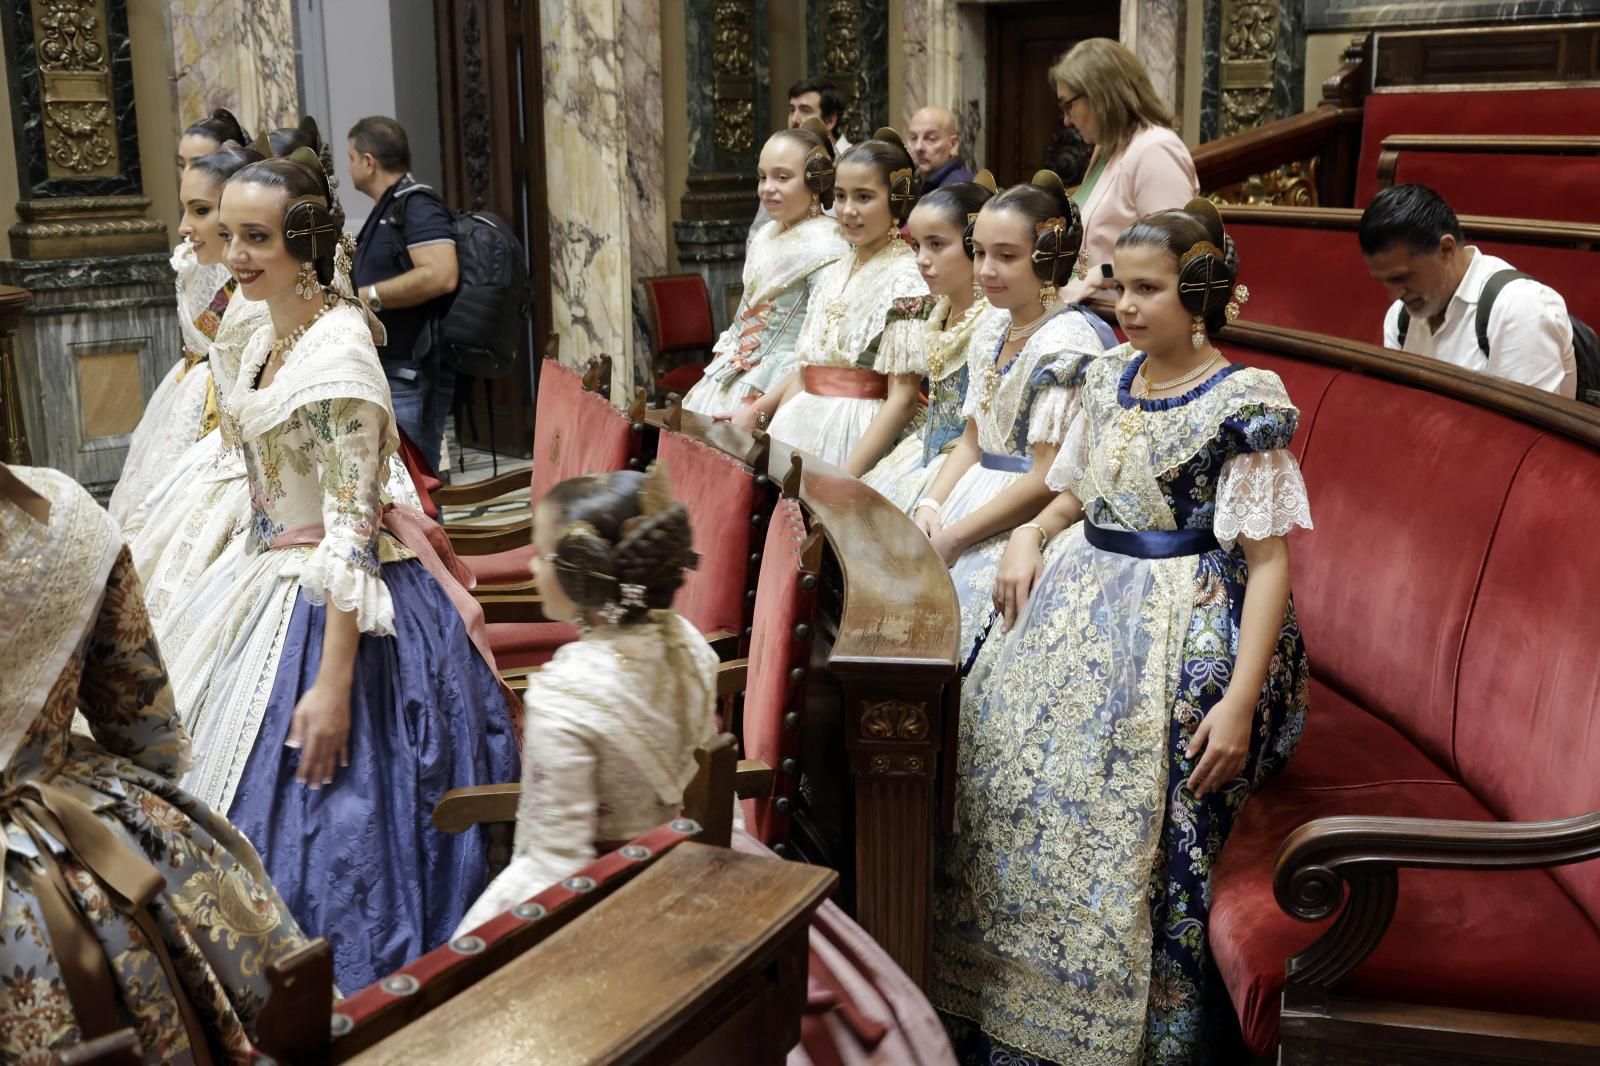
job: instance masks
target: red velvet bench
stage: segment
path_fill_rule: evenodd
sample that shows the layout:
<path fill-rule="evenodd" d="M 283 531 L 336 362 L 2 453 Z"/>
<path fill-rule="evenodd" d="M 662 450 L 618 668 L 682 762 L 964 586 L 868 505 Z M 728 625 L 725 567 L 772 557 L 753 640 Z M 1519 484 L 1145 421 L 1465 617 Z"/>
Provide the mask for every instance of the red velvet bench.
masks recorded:
<path fill-rule="evenodd" d="M 1225 336 L 1230 356 L 1278 372 L 1302 414 L 1294 445 L 1309 486 L 1315 529 L 1291 534 L 1293 589 L 1315 677 L 1307 731 L 1287 770 L 1248 803 L 1212 877 L 1211 946 L 1252 1052 L 1267 1056 L 1282 1040 L 1283 1062 L 1389 1061 L 1405 1047 L 1408 1062 L 1600 1062 L 1600 861 L 1600 825 L 1600 612 L 1593 601 L 1600 565 L 1588 539 L 1600 525 L 1600 411 L 1397 352 L 1258 326 L 1240 326 Z"/>

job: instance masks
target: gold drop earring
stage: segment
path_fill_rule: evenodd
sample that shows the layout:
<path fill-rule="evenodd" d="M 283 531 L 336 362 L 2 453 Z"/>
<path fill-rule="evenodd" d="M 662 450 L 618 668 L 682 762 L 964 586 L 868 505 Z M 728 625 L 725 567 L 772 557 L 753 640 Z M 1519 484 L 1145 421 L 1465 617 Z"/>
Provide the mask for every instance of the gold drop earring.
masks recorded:
<path fill-rule="evenodd" d="M 819 197 L 816 193 L 812 193 L 810 205 L 808 212 L 808 217 L 813 218 L 818 217 L 821 213 Z"/>
<path fill-rule="evenodd" d="M 1050 282 L 1046 282 L 1040 286 L 1039 293 L 1039 298 L 1042 309 L 1048 311 L 1051 305 L 1057 301 L 1057 290 L 1055 285 Z"/>
<path fill-rule="evenodd" d="M 314 265 L 308 262 L 302 264 L 296 279 L 295 292 L 301 299 L 308 302 L 313 299 L 320 287 Z"/>
<path fill-rule="evenodd" d="M 1205 322 L 1203 316 L 1195 315 L 1192 321 L 1191 344 L 1196 351 L 1200 350 L 1206 342 Z"/>

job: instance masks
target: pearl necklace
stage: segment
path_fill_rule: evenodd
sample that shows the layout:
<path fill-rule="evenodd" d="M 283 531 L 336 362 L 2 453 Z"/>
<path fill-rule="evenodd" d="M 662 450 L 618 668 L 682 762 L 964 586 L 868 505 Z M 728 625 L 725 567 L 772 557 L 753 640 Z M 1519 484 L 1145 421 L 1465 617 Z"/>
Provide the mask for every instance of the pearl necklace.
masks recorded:
<path fill-rule="evenodd" d="M 1210 357 L 1206 361 L 1185 374 L 1165 382 L 1151 383 L 1145 375 L 1145 365 L 1141 364 L 1131 393 L 1137 398 L 1148 398 L 1152 392 L 1163 392 L 1186 385 L 1200 378 L 1221 358 L 1221 352 L 1214 348 Z"/>
<path fill-rule="evenodd" d="M 331 302 L 326 302 L 311 318 L 284 337 L 273 341 L 269 349 L 269 361 L 290 351 L 314 324 L 335 305 Z"/>
<path fill-rule="evenodd" d="M 1025 326 L 1017 326 L 1013 325 L 1008 327 L 1007 338 L 1008 343 L 1029 338 L 1057 313 L 1065 305 L 1056 303 L 1037 318 Z"/>

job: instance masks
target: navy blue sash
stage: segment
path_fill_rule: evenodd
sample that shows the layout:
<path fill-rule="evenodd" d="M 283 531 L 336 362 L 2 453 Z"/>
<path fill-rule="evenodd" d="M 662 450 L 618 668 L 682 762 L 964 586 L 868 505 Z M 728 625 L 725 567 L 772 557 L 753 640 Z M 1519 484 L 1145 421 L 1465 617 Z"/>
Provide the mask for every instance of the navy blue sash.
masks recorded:
<path fill-rule="evenodd" d="M 1212 531 L 1207 529 L 1186 529 L 1166 531 L 1128 531 L 1099 527 L 1086 518 L 1084 522 L 1084 533 L 1086 541 L 1100 550 L 1143 559 L 1160 559 L 1199 555 L 1220 547 Z"/>
<path fill-rule="evenodd" d="M 1027 473 L 1032 469 L 1033 461 L 1031 457 L 991 453 L 984 451 L 980 453 L 980 465 L 986 469 L 1018 473 Z"/>

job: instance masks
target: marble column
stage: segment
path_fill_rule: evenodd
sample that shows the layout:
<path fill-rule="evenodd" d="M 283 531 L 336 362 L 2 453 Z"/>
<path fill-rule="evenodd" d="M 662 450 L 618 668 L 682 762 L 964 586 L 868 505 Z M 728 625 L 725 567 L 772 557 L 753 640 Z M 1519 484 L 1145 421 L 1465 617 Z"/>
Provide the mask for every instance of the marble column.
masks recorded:
<path fill-rule="evenodd" d="M 12 259 L 0 263 L 0 283 L 31 291 L 34 298 L 17 331 L 12 360 L 32 462 L 61 469 L 106 495 L 120 472 L 128 437 L 143 411 L 143 402 L 178 355 L 178 329 L 164 224 L 144 217 L 150 202 L 143 195 L 137 135 L 132 56 L 125 0 L 2 0 L 0 10 L 10 67 L 12 120 L 16 136 L 20 222 L 10 229 Z"/>
<path fill-rule="evenodd" d="M 838 130 L 853 143 L 869 137 L 875 129 L 888 123 L 888 0 L 807 0 L 807 53 L 810 73 L 832 79 L 845 98 L 846 108 Z"/>
<path fill-rule="evenodd" d="M 1302 110 L 1305 55 L 1304 0 L 1205 0 L 1204 20 L 1201 140 L 1206 141 L 1252 129 L 1276 118 L 1297 114 Z"/>
<path fill-rule="evenodd" d="M 679 263 L 706 279 L 715 331 L 725 330 L 742 290 L 742 270 L 747 234 L 758 205 L 755 193 L 756 164 L 767 133 L 768 84 L 767 0 L 686 0 L 685 17 L 689 142 L 689 172 L 680 220 L 673 225 Z"/>
<path fill-rule="evenodd" d="M 600 355 L 613 358 L 612 399 L 620 404 L 630 400 L 633 384 L 649 380 L 648 356 L 636 319 L 634 285 L 638 278 L 666 272 L 664 173 L 661 145 L 660 25 L 658 5 L 617 0 L 541 0 L 545 142 L 549 206 L 552 327 L 559 335 L 561 359 L 579 366 Z"/>
<path fill-rule="evenodd" d="M 1181 129 L 1184 91 L 1184 59 L 1186 44 L 1187 15 L 1186 0 L 1128 0 L 1122 5 L 1121 42 L 1137 55 L 1145 66 L 1157 92 L 1176 117 L 1176 125 Z"/>
<path fill-rule="evenodd" d="M 180 129 L 221 107 L 233 112 L 248 132 L 296 125 L 300 107 L 295 61 L 294 0 L 166 0 L 165 14 L 173 55 L 175 120 Z"/>

